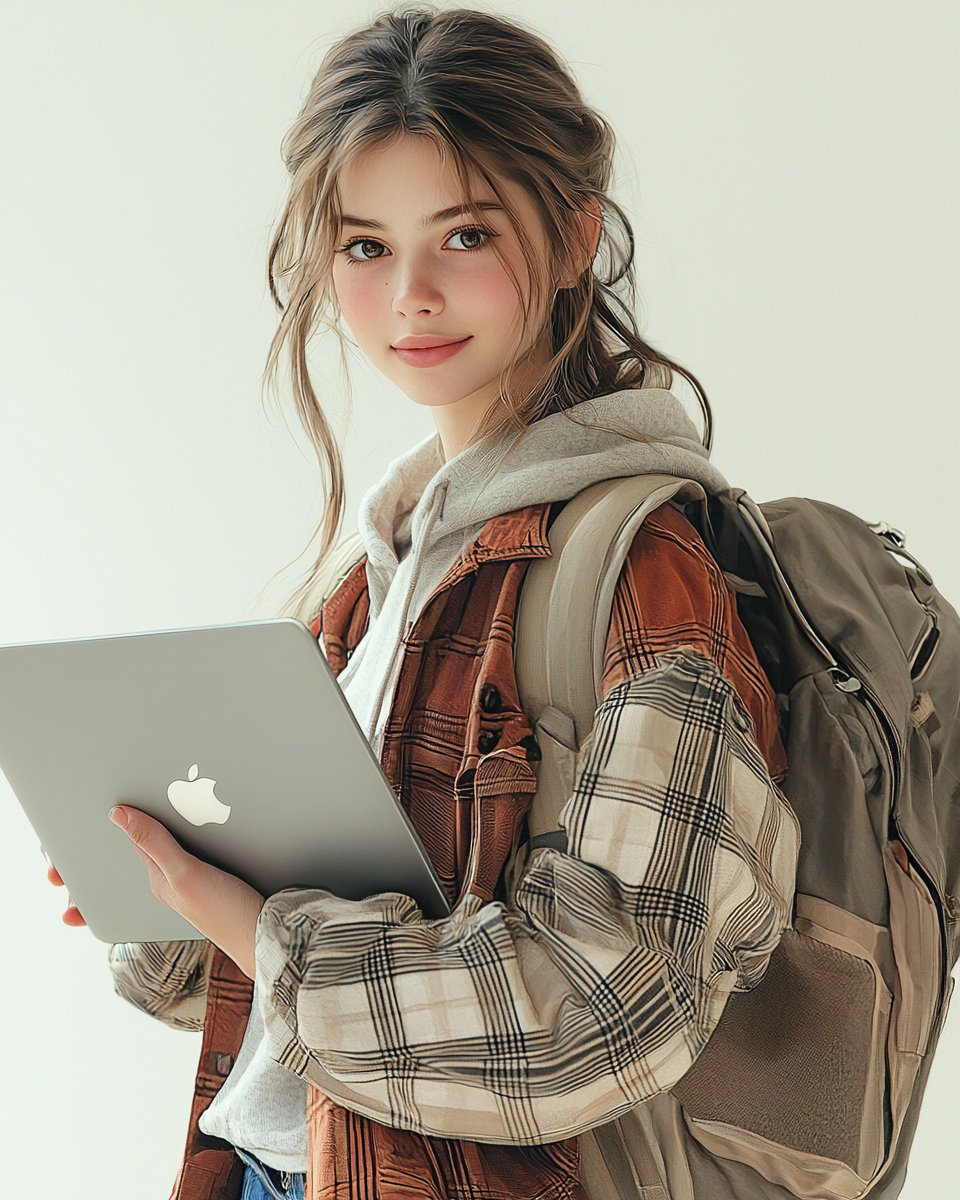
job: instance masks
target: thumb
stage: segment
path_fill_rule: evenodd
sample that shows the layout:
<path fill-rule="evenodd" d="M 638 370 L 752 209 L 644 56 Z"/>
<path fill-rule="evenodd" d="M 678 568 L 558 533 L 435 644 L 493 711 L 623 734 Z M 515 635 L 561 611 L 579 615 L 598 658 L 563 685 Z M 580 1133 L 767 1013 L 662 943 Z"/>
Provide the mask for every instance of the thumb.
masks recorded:
<path fill-rule="evenodd" d="M 161 823 L 140 810 L 125 806 L 116 806 L 109 811 L 109 818 L 124 831 L 134 844 L 138 854 L 149 869 L 154 864 L 167 879 L 175 877 L 190 857 Z"/>

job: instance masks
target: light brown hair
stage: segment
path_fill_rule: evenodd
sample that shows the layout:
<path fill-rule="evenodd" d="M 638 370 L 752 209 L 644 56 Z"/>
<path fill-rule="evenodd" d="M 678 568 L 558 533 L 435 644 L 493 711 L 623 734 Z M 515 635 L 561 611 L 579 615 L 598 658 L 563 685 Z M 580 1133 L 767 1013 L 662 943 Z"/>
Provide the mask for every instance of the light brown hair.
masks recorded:
<path fill-rule="evenodd" d="M 504 18 L 464 8 L 442 11 L 419 6 L 388 12 L 336 43 L 324 58 L 301 111 L 282 145 L 291 185 L 269 251 L 269 287 L 281 317 L 269 353 L 265 379 L 274 385 L 282 359 L 288 363 L 297 413 L 317 453 L 324 479 L 325 510 L 315 535 L 319 538 L 317 561 L 296 597 L 302 597 L 334 541 L 342 518 L 344 487 L 341 453 L 310 379 L 306 348 L 316 330 L 325 327 L 341 334 L 331 268 L 340 232 L 337 174 L 357 154 L 408 133 L 428 137 L 455 167 L 469 206 L 478 180 L 490 188 L 513 222 L 528 269 L 532 289 L 523 306 L 524 321 L 542 312 L 551 331 L 552 355 L 534 388 L 518 389 L 521 330 L 501 382 L 502 403 L 493 406 L 475 436 L 498 436 L 588 399 L 627 388 L 670 387 L 674 370 L 691 383 L 704 414 L 706 447 L 712 439 L 712 417 L 704 391 L 695 376 L 641 339 L 634 315 L 633 234 L 628 218 L 608 194 L 615 138 L 602 117 L 585 104 L 571 73 L 541 37 Z M 603 216 L 600 243 L 592 263 L 582 264 L 571 285 L 557 289 L 557 280 L 571 268 L 577 211 L 595 202 Z M 498 178 L 520 184 L 531 197 L 544 228 L 550 261 L 542 263 L 498 185 Z"/>

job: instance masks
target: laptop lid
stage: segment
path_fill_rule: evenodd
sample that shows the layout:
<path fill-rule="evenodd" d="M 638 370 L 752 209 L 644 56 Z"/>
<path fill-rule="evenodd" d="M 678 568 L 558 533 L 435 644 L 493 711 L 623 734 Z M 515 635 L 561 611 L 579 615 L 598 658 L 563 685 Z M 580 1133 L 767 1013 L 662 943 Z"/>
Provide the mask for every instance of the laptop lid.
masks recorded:
<path fill-rule="evenodd" d="M 397 800 L 313 636 L 299 621 L 283 619 L 180 630 L 0 646 L 0 766 L 93 935 L 105 942 L 198 939 L 196 929 L 152 895 L 146 871 L 127 835 L 106 816 L 113 804 L 127 803 L 158 819 L 188 851 L 245 880 L 266 896 L 288 887 L 322 888 L 355 901 L 380 892 L 399 892 L 414 898 L 428 918 L 446 915 L 450 906 L 415 832 Z"/>

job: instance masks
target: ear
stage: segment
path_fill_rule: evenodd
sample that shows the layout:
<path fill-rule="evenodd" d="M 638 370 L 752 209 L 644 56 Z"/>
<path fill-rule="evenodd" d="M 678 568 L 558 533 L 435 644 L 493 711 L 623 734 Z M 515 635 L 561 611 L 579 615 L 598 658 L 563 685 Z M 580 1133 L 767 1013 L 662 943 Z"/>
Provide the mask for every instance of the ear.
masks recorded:
<path fill-rule="evenodd" d="M 558 288 L 572 288 L 576 281 L 590 266 L 596 253 L 602 227 L 602 217 L 599 202 L 594 198 L 590 198 L 583 206 L 573 213 L 573 225 L 574 237 L 570 252 L 567 269 L 571 278 L 564 278 L 558 281 Z"/>

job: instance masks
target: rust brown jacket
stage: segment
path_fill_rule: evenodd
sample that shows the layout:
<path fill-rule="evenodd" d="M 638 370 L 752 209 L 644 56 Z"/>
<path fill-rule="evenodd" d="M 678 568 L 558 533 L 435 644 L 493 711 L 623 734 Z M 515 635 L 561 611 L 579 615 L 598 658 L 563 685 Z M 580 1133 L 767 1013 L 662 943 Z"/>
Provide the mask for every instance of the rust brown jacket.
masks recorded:
<path fill-rule="evenodd" d="M 452 903 L 467 891 L 488 900 L 502 897 L 502 877 L 536 787 L 527 764 L 537 754 L 530 724 L 520 708 L 513 666 L 514 620 L 520 586 L 531 559 L 550 555 L 546 534 L 552 506 L 543 503 L 491 519 L 437 587 L 408 637 L 381 753 L 382 767 L 416 828 Z M 736 614 L 732 592 L 696 533 L 678 510 L 668 503 L 648 517 L 635 541 L 618 584 L 606 648 L 602 691 L 655 665 L 657 655 L 684 645 L 708 656 L 731 683 L 753 719 L 758 745 L 775 782 L 783 780 L 787 768 L 771 689 Z M 578 1138 L 539 1146 L 506 1146 L 433 1138 L 385 1127 L 336 1105 L 311 1086 L 307 1113 L 310 1153 L 306 1200 L 552 1200 L 586 1200 L 579 1178 Z M 253 983 L 219 950 L 210 969 L 203 1038 L 185 1154 L 170 1200 L 239 1200 L 244 1167 L 231 1145 L 201 1133 L 197 1121 L 227 1076 L 240 1047 L 250 1008 Z M 367 629 L 369 608 L 364 563 L 359 563 L 327 602 L 315 626 L 334 672 L 339 672 Z"/>

